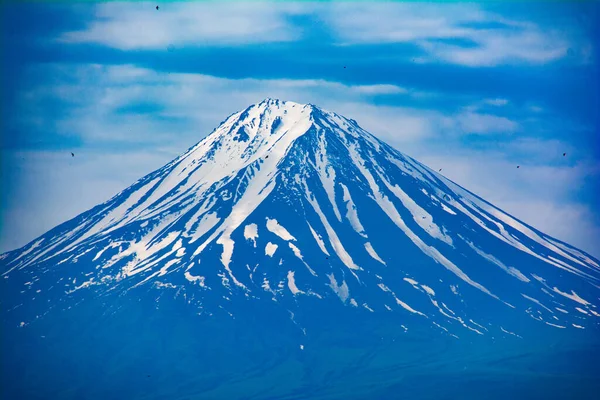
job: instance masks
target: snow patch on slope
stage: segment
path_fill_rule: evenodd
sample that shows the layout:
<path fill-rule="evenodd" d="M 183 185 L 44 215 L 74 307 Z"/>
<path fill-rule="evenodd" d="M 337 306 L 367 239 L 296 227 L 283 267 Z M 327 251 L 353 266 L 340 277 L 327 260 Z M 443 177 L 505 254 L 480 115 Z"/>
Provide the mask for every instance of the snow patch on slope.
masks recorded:
<path fill-rule="evenodd" d="M 256 240 L 258 237 L 258 226 L 254 223 L 245 226 L 244 231 L 244 235 L 245 239 L 250 240 L 253 242 L 254 247 L 256 247 Z"/>
<path fill-rule="evenodd" d="M 426 315 L 414 309 L 404 302 L 399 299 L 398 298 L 394 292 L 390 290 L 387 286 L 382 283 L 381 282 L 378 286 L 378 287 L 385 292 L 391 293 L 398 305 L 399 305 L 406 310 L 412 313 L 427 317 Z"/>
<path fill-rule="evenodd" d="M 442 202 L 440 202 L 441 205 L 443 210 L 450 214 L 455 215 L 457 215 L 457 213 L 452 210 L 452 209 L 447 206 Z"/>
<path fill-rule="evenodd" d="M 320 235 L 313 229 L 311 225 L 307 222 L 312 235 L 322 252 L 328 256 L 330 255 L 327 250 L 323 241 Z"/>
<path fill-rule="evenodd" d="M 583 299 L 572 290 L 571 294 L 563 292 L 556 287 L 554 287 L 553 290 L 560 295 L 570 299 L 583 305 L 589 305 L 591 304 L 587 301 Z"/>
<path fill-rule="evenodd" d="M 316 169 L 320 180 L 327 194 L 327 196 L 333 208 L 334 213 L 337 219 L 341 222 L 341 216 L 335 200 L 335 178 L 336 176 L 334 168 L 331 167 L 328 161 L 325 145 L 324 135 L 319 135 L 319 147 L 315 156 L 316 160 Z"/>
<path fill-rule="evenodd" d="M 286 241 L 295 241 L 296 239 L 295 237 L 291 235 L 287 229 L 280 225 L 276 219 L 271 219 L 267 217 L 267 223 L 266 225 L 268 230 L 278 236 L 282 239 Z"/>
<path fill-rule="evenodd" d="M 498 266 L 507 273 L 524 282 L 530 282 L 530 280 L 516 268 L 507 266 L 500 261 L 500 260 L 476 247 L 471 241 L 465 241 L 477 254 Z"/>
<path fill-rule="evenodd" d="M 327 276 L 329 277 L 330 283 L 329 285 L 331 288 L 338 296 L 342 301 L 342 302 L 346 302 L 349 296 L 349 289 L 345 281 L 346 280 L 343 280 L 341 285 L 338 285 L 338 284 L 333 274 L 328 274 Z"/>
<path fill-rule="evenodd" d="M 375 251 L 373 247 L 370 242 L 366 242 L 364 245 L 367 251 L 372 258 L 378 261 L 384 265 L 386 265 L 386 264 L 379 256 Z"/>
<path fill-rule="evenodd" d="M 265 255 L 267 255 L 271 257 L 273 257 L 274 254 L 278 247 L 278 245 L 270 242 L 268 242 L 265 248 Z"/>
<path fill-rule="evenodd" d="M 197 225 L 195 229 L 190 235 L 190 239 L 189 244 L 193 243 L 202 237 L 215 226 L 220 220 L 216 213 L 212 212 L 204 215 L 201 219 Z"/>
<path fill-rule="evenodd" d="M 343 199 L 346 203 L 347 209 L 346 217 L 349 221 L 354 230 L 360 235 L 366 238 L 367 236 L 365 230 L 360 221 L 358 217 L 357 209 L 351 197 L 350 193 L 348 189 L 343 183 L 339 183 L 343 190 Z"/>
<path fill-rule="evenodd" d="M 287 277 L 289 290 L 295 295 L 298 294 L 303 294 L 304 292 L 298 289 L 295 282 L 295 277 L 294 279 L 295 272 L 291 271 L 288 271 Z"/>

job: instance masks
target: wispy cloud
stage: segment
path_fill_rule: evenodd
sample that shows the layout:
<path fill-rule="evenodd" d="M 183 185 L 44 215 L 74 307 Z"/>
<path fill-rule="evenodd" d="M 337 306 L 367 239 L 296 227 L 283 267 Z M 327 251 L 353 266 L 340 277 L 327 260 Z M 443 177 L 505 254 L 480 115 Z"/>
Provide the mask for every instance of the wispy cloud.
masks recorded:
<path fill-rule="evenodd" d="M 581 39 L 576 32 L 536 24 L 525 20 L 512 19 L 486 11 L 476 4 L 370 3 L 308 3 L 304 2 L 276 3 L 262 2 L 236 3 L 168 3 L 158 11 L 149 3 L 106 3 L 97 5 L 95 16 L 84 29 L 62 33 L 57 40 L 66 43 L 95 43 L 123 50 L 142 49 L 165 49 L 170 45 L 180 46 L 235 45 L 254 43 L 269 43 L 299 41 L 313 34 L 312 28 L 299 24 L 298 20 L 308 19 L 324 25 L 322 40 L 343 45 L 361 44 L 406 43 L 417 47 L 423 54 L 414 56 L 413 62 L 426 63 L 450 63 L 476 67 L 521 63 L 543 64 L 567 57 L 589 63 L 593 49 L 590 43 Z"/>
<path fill-rule="evenodd" d="M 485 99 L 484 102 L 486 104 L 499 107 L 507 105 L 509 103 L 507 99 L 499 98 L 495 98 L 497 99 Z"/>
<path fill-rule="evenodd" d="M 530 110 L 536 113 L 539 113 L 545 110 L 542 107 L 533 105 L 529 107 Z"/>
<path fill-rule="evenodd" d="M 543 32 L 538 27 L 517 28 L 513 31 L 507 29 L 503 32 L 474 30 L 466 37 L 475 43 L 475 46 L 464 47 L 450 43 L 446 43 L 431 41 L 421 41 L 421 46 L 429 55 L 429 60 L 445 62 L 475 67 L 487 67 L 505 64 L 527 63 L 532 64 L 543 64 L 561 59 L 567 56 L 570 45 L 566 38 L 555 32 Z"/>
<path fill-rule="evenodd" d="M 575 44 L 567 33 L 547 27 L 541 27 L 532 22 L 510 19 L 484 10 L 476 4 L 408 4 L 397 3 L 355 4 L 336 4 L 335 11 L 326 15 L 340 40 L 348 44 L 355 43 L 416 43 L 426 54 L 418 58 L 420 62 L 433 62 L 438 61 L 471 66 L 489 66 L 522 62 L 538 64 L 554 61 L 569 55 L 574 57 L 590 51 L 589 43 Z"/>
<path fill-rule="evenodd" d="M 96 6 L 95 17 L 84 30 L 68 32 L 61 35 L 57 40 L 68 43 L 97 43 L 124 50 L 141 49 L 166 49 L 170 44 L 179 45 L 195 45 L 236 44 L 285 42 L 299 39 L 302 33 L 300 29 L 290 22 L 287 18 L 300 12 L 299 5 L 271 4 L 267 2 L 207 3 L 169 3 L 156 10 L 153 3 L 103 3 Z"/>
<path fill-rule="evenodd" d="M 464 112 L 457 115 L 453 121 L 456 123 L 459 132 L 467 134 L 479 134 L 512 133 L 516 131 L 519 127 L 518 123 L 507 118 L 489 114 L 484 114 L 473 112 Z"/>
<path fill-rule="evenodd" d="M 380 84 L 376 85 L 362 85 L 354 86 L 354 90 L 359 93 L 370 94 L 376 95 L 377 94 L 393 94 L 408 93 L 408 90 L 404 88 L 398 86 L 386 84 Z"/>

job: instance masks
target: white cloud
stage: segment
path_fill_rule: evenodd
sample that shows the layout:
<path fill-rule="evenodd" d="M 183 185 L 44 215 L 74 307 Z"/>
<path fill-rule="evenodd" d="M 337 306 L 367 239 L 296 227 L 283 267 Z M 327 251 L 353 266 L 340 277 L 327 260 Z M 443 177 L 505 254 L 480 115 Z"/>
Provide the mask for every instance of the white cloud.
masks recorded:
<path fill-rule="evenodd" d="M 535 31 L 520 31 L 498 33 L 494 30 L 490 31 L 474 30 L 467 38 L 474 41 L 477 45 L 472 47 L 462 47 L 457 45 L 432 41 L 422 41 L 421 45 L 430 55 L 430 61 L 439 61 L 475 67 L 485 67 L 522 62 L 533 64 L 542 64 L 557 60 L 566 56 L 570 45 L 566 39 L 554 32 Z"/>
<path fill-rule="evenodd" d="M 529 107 L 530 110 L 536 113 L 539 113 L 545 110 L 543 108 L 538 106 L 533 105 Z"/>
<path fill-rule="evenodd" d="M 504 133 L 511 133 L 516 131 L 519 127 L 518 123 L 507 118 L 489 114 L 484 114 L 472 112 L 464 112 L 457 115 L 455 120 L 457 124 L 457 129 L 461 132 L 467 134 L 481 134 Z"/>
<path fill-rule="evenodd" d="M 415 43 L 426 52 L 426 56 L 418 57 L 418 62 L 446 62 L 470 66 L 490 66 L 520 62 L 539 64 L 545 63 L 565 57 L 576 46 L 565 32 L 538 26 L 534 23 L 511 20 L 484 10 L 477 4 L 421 4 L 383 3 L 369 4 L 344 3 L 336 5 L 323 17 L 330 23 L 339 39 L 345 44 L 360 43 Z M 580 43 L 582 61 L 586 53 L 583 49 L 589 49 L 589 43 Z M 489 28 L 490 24 L 499 24 L 502 28 Z"/>
<path fill-rule="evenodd" d="M 486 104 L 499 107 L 507 105 L 509 103 L 507 99 L 500 98 L 496 98 L 494 99 L 485 99 L 484 102 Z"/>
<path fill-rule="evenodd" d="M 377 95 L 375 94 L 393 94 L 408 93 L 407 89 L 398 86 L 386 84 L 380 84 L 376 85 L 367 85 L 355 86 L 355 90 L 360 93 Z"/>
<path fill-rule="evenodd" d="M 171 44 L 176 45 L 237 44 L 292 41 L 300 37 L 301 31 L 285 18 L 297 14 L 299 10 L 297 5 L 290 4 L 250 3 L 238 2 L 234 4 L 216 3 L 166 3 L 157 11 L 154 3 L 131 3 L 103 3 L 96 6 L 95 19 L 83 30 L 64 33 L 57 39 L 67 43 L 98 43 L 123 50 L 167 48 Z"/>
<path fill-rule="evenodd" d="M 416 57 L 414 62 L 425 63 L 440 62 L 474 66 L 489 66 L 518 63 L 542 64 L 566 57 L 583 62 L 591 61 L 592 47 L 581 32 L 540 26 L 527 21 L 512 20 L 486 11 L 478 4 L 353 3 L 259 2 L 212 3 L 168 3 L 157 12 L 152 3 L 104 3 L 97 5 L 94 17 L 83 30 L 62 33 L 56 40 L 65 43 L 96 43 L 123 50 L 144 49 L 166 49 L 170 44 L 176 47 L 260 43 L 290 42 L 306 38 L 312 31 L 310 25 L 303 25 L 300 21 L 313 20 L 322 22 L 333 35 L 334 42 L 343 45 L 362 43 L 412 43 L 426 53 Z"/>
<path fill-rule="evenodd" d="M 340 39 L 345 43 L 415 42 L 420 40 L 436 38 L 441 39 L 448 39 L 463 38 L 471 32 L 472 28 L 461 27 L 460 23 L 484 21 L 486 16 L 476 7 L 468 5 L 412 4 L 392 3 L 339 3 L 325 9 L 324 17 L 331 25 Z"/>

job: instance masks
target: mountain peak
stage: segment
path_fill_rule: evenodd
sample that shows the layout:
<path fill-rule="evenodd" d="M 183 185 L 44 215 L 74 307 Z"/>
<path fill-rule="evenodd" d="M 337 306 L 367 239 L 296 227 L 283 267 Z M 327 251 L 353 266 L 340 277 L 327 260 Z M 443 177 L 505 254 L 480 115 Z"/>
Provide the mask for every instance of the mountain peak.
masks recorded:
<path fill-rule="evenodd" d="M 213 153 L 225 151 L 230 159 L 237 155 L 246 160 L 264 156 L 265 152 L 269 152 L 275 144 L 280 142 L 282 138 L 286 138 L 285 143 L 291 145 L 298 137 L 316 129 L 322 129 L 337 127 L 337 134 L 343 134 L 355 122 L 323 109 L 311 104 L 303 104 L 271 98 L 266 98 L 260 102 L 252 105 L 243 110 L 233 114 L 224 121 L 206 138 L 191 150 L 196 150 L 201 148 Z"/>
<path fill-rule="evenodd" d="M 327 111 L 316 105 L 311 103 L 300 103 L 288 100 L 283 100 L 275 98 L 268 97 L 257 103 L 251 105 L 241 112 L 241 114 L 251 109 L 257 109 L 262 111 L 266 111 L 273 112 L 276 110 L 293 110 L 297 109 L 308 110 L 321 114 L 323 116 L 330 116 L 335 115 L 339 118 L 344 118 L 332 112 Z"/>
<path fill-rule="evenodd" d="M 303 107 L 310 106 L 310 104 L 304 104 L 288 100 L 284 100 L 276 98 L 267 97 L 260 102 L 255 104 L 255 105 L 259 106 L 261 105 L 274 106 L 294 106 L 294 107 L 298 106 Z"/>
<path fill-rule="evenodd" d="M 268 97 L 267 97 L 259 103 L 256 104 L 258 105 L 277 106 L 281 104 L 285 104 L 290 102 L 288 101 L 282 100 L 274 98 Z"/>

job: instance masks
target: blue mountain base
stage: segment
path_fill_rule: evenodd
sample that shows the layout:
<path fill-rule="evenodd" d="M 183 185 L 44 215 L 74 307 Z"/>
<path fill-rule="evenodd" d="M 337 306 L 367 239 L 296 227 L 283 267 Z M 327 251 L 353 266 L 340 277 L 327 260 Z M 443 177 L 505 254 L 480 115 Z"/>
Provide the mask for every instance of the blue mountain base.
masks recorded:
<path fill-rule="evenodd" d="M 187 307 L 181 299 L 162 300 L 158 309 L 150 293 L 145 296 L 118 296 L 82 302 L 75 308 L 62 312 L 47 324 L 42 320 L 26 329 L 2 326 L 2 399 L 146 399 L 250 399 L 254 398 L 295 399 L 343 398 L 348 399 L 386 398 L 435 399 L 475 398 L 496 399 L 594 399 L 600 389 L 597 361 L 600 351 L 596 337 L 583 331 L 576 337 L 558 332 L 551 337 L 542 329 L 537 340 L 494 340 L 489 337 L 476 337 L 460 340 L 425 329 L 399 330 L 398 314 L 379 315 L 315 301 L 312 307 L 305 303 L 304 309 L 315 311 L 310 315 L 290 315 L 279 306 L 248 301 L 234 317 L 197 315 L 197 308 Z M 527 332 L 535 338 L 536 332 L 533 323 Z M 297 326 L 298 320 L 305 326 L 304 331 Z"/>

